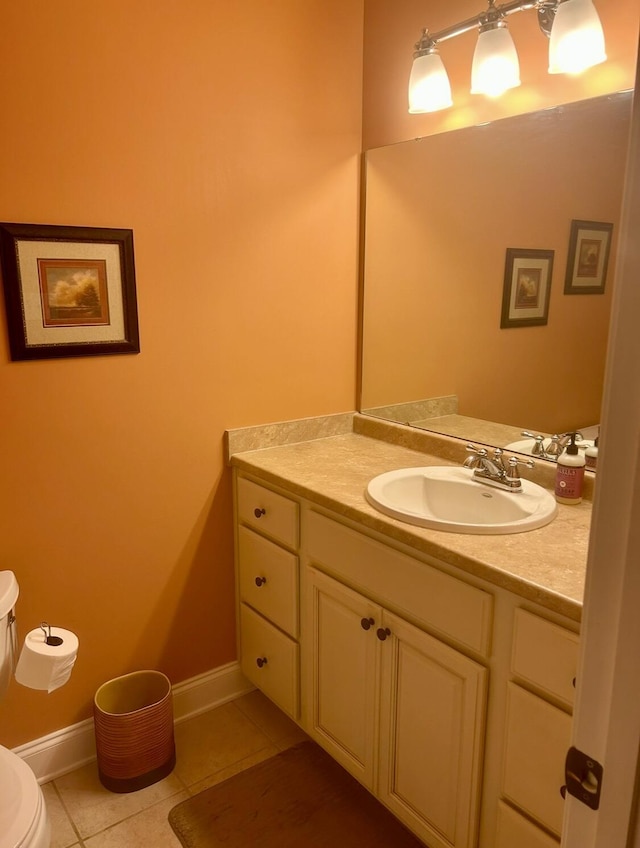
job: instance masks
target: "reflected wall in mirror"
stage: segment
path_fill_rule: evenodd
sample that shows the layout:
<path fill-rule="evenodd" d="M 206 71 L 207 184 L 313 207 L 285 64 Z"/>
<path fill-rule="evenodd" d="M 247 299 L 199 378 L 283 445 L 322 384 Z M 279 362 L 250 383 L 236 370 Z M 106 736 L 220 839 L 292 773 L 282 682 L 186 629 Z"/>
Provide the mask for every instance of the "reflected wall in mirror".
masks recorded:
<path fill-rule="evenodd" d="M 627 152 L 632 93 L 625 92 L 367 151 L 360 411 L 478 442 L 500 446 L 521 438 L 521 430 L 549 434 L 596 425 L 599 421 L 611 300 Z M 548 318 L 546 325 L 500 328 L 507 248 L 554 251 Z M 610 259 L 603 293 L 580 296 L 563 294 L 572 220 L 613 223 Z"/>

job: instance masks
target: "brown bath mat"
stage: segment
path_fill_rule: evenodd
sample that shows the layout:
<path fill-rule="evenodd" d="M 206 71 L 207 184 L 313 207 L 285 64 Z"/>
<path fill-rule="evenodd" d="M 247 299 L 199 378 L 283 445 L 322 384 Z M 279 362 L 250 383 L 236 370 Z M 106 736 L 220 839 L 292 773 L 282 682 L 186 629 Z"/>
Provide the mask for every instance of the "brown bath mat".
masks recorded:
<path fill-rule="evenodd" d="M 363 787 L 313 742 L 303 742 L 216 785 L 174 807 L 169 814 L 170 824 L 185 848 L 343 848 L 424 848 L 423 844 L 415 837 Z"/>

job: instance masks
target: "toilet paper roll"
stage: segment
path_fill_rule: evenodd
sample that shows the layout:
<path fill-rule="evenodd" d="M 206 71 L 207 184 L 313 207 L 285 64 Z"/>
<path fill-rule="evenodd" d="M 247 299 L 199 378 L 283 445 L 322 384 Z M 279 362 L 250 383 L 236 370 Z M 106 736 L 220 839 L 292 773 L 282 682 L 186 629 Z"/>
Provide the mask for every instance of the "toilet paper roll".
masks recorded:
<path fill-rule="evenodd" d="M 41 627 L 27 633 L 15 673 L 15 678 L 21 684 L 32 689 L 45 690 L 49 693 L 65 684 L 68 680 L 77 657 L 79 643 L 76 634 L 62 628 L 50 627 L 50 636 L 54 637 L 54 641 L 63 640 L 58 644 L 48 644 L 45 633 Z"/>

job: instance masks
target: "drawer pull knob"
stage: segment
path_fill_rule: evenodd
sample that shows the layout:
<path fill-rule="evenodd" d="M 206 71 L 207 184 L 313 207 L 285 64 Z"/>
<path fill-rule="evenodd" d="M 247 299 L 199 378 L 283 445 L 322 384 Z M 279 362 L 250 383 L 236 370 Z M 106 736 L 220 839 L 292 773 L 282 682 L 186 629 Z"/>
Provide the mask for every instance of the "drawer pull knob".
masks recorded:
<path fill-rule="evenodd" d="M 267 577 L 256 577 L 256 586 L 259 588 L 264 585 L 267 581 Z"/>
<path fill-rule="evenodd" d="M 265 511 L 266 512 L 264 508 L 255 508 L 254 511 L 254 515 L 257 519 L 261 518 L 261 516 L 265 515 Z"/>
<path fill-rule="evenodd" d="M 386 641 L 387 637 L 391 635 L 391 632 L 389 628 L 378 628 L 376 635 L 380 641 Z"/>
<path fill-rule="evenodd" d="M 371 626 L 376 623 L 372 617 L 366 618 L 366 617 L 361 619 L 361 625 L 362 629 L 367 630 L 369 630 Z"/>
<path fill-rule="evenodd" d="M 256 661 L 258 667 L 261 668 L 268 663 L 268 661 L 266 657 L 258 657 Z"/>

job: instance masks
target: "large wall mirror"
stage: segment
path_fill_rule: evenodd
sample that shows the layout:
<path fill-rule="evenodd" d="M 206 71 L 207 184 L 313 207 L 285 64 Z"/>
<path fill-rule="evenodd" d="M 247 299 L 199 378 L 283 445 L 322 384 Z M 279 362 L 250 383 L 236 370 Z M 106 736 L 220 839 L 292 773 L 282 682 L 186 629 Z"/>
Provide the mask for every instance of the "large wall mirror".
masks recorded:
<path fill-rule="evenodd" d="M 545 435 L 598 427 L 629 133 L 632 92 L 623 92 L 367 151 L 366 178 L 360 410 L 365 413 L 486 444 L 505 446 L 519 438 L 522 430 Z M 566 270 L 580 260 L 580 250 L 586 263 L 596 253 L 596 266 L 579 273 L 593 276 L 593 286 Z M 525 281 L 533 288 L 518 300 L 513 291 Z M 505 290 L 510 298 L 510 320 L 504 325 Z M 610 248 L 607 268 L 602 266 L 606 246 Z M 574 222 L 596 222 L 592 230 Z M 519 319 L 534 315 L 537 324 Z"/>

